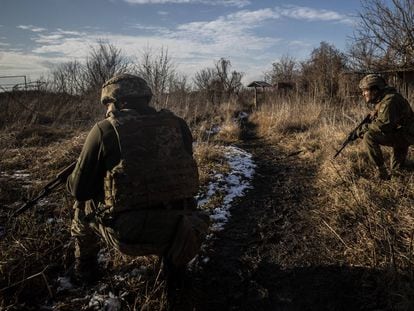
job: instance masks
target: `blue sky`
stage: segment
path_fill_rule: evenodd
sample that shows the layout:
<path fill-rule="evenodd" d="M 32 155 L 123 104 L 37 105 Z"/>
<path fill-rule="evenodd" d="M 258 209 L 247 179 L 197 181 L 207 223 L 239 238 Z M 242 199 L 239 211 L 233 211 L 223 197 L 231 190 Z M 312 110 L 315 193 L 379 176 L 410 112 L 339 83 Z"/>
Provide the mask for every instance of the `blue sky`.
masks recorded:
<path fill-rule="evenodd" d="M 347 38 L 351 36 L 357 21 L 356 16 L 360 9 L 360 0 L 335 1 L 331 0 L 261 1 L 243 0 L 30 0 L 1 0 L 0 21 L 0 76 L 19 74 L 27 75 L 33 80 L 46 73 L 57 63 L 74 60 L 84 60 L 90 49 L 99 39 L 107 40 L 122 50 L 127 56 L 139 58 L 143 51 L 149 47 L 155 51 L 161 47 L 166 48 L 176 66 L 176 71 L 192 76 L 200 69 L 213 66 L 214 62 L 223 57 L 230 60 L 234 69 L 245 73 L 244 83 L 256 79 L 262 79 L 263 72 L 270 69 L 272 63 L 284 55 L 289 55 L 299 60 L 308 58 L 311 51 L 323 40 L 332 44 L 344 52 L 346 48 Z"/>

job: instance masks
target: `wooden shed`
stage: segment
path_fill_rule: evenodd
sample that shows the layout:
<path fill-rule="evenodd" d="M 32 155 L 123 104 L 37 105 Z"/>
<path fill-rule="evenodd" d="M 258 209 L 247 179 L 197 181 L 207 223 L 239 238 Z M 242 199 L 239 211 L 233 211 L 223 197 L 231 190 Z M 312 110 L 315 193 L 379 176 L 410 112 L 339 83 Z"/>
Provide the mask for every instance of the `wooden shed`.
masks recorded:
<path fill-rule="evenodd" d="M 263 94 L 263 100 L 264 98 L 264 92 L 265 88 L 270 88 L 274 87 L 270 84 L 264 81 L 254 81 L 247 85 L 247 87 L 254 87 L 255 91 L 254 104 L 254 108 L 257 108 L 259 104 L 258 92 Z"/>

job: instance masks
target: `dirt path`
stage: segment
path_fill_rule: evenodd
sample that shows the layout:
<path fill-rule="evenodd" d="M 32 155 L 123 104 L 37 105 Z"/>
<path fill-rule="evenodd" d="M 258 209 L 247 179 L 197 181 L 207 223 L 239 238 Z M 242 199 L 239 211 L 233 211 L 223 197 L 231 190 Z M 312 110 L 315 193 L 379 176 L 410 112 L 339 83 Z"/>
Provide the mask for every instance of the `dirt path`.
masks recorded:
<path fill-rule="evenodd" d="M 318 242 L 317 229 L 310 219 L 313 209 L 317 208 L 316 201 L 318 194 L 313 184 L 317 168 L 316 163 L 307 163 L 299 157 L 294 156 L 264 140 L 248 135 L 240 147 L 253 154 L 255 162 L 258 166 L 253 184 L 254 189 L 250 190 L 247 196 L 238 201 L 231 210 L 232 216 L 226 228 L 217 235 L 207 253 L 209 260 L 200 270 L 190 275 L 191 281 L 184 291 L 185 303 L 192 310 L 379 310 L 383 309 L 381 295 L 375 280 L 376 272 L 361 268 L 343 267 L 338 263 L 330 261 Z"/>

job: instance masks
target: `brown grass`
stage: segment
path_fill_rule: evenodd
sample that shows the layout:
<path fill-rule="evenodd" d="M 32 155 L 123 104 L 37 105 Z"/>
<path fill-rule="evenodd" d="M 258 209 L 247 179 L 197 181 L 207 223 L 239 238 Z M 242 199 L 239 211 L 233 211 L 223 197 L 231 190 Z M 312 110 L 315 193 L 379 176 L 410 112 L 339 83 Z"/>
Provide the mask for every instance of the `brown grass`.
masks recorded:
<path fill-rule="evenodd" d="M 0 213 L 0 225 L 6 228 L 7 234 L 0 239 L 0 309 L 9 306 L 22 307 L 22 303 L 33 305 L 43 302 L 52 296 L 60 302 L 56 304 L 59 310 L 80 309 L 89 302 L 87 298 L 71 302 L 70 298 L 80 298 L 75 294 L 61 294 L 54 292 L 56 277 L 68 270 L 73 262 L 73 245 L 70 241 L 70 227 L 73 201 L 63 188 L 49 195 L 46 201 L 40 202 L 35 208 L 16 218 L 10 219 L 11 212 L 21 206 L 25 198 L 32 198 L 38 194 L 46 183 L 55 177 L 57 173 L 78 157 L 87 133 L 94 119 L 88 111 L 86 115 L 76 106 L 59 108 L 59 101 L 53 104 L 49 101 L 42 103 L 51 105 L 47 113 L 55 113 L 60 122 L 42 122 L 38 117 L 23 126 L 30 114 L 25 108 L 10 106 L 8 112 L 13 115 L 15 123 L 6 125 L 0 133 L 0 199 L 2 206 Z M 228 168 L 225 163 L 222 150 L 217 144 L 216 135 L 206 134 L 206 128 L 215 125 L 219 126 L 234 113 L 233 107 L 225 106 L 214 107 L 210 105 L 201 108 L 187 101 L 177 103 L 170 101 L 167 108 L 187 118 L 198 142 L 194 149 L 194 154 L 199 166 L 202 188 L 206 186 L 212 178 L 212 174 L 224 171 Z M 108 269 L 114 273 L 123 273 L 130 268 L 144 266 L 146 273 L 137 278 L 129 278 L 116 282 L 110 279 L 105 281 L 113 286 L 112 290 L 129 293 L 123 298 L 130 308 L 146 304 L 150 310 L 162 310 L 165 306 L 165 285 L 163 277 L 159 275 L 159 261 L 157 257 L 134 258 L 123 256 L 113 250 L 109 250 L 110 257 Z M 30 98 L 22 98 L 28 108 L 42 110 L 41 103 Z M 16 171 L 27 176 L 21 177 L 14 175 Z M 19 109 L 24 109 L 20 117 L 16 114 Z M 78 120 L 86 119 L 79 128 Z M 216 112 L 221 117 L 215 117 Z M 86 296 L 87 292 L 79 294 Z"/>
<path fill-rule="evenodd" d="M 258 124 L 259 133 L 287 151 L 302 150 L 301 159 L 318 168 L 314 188 L 319 197 L 312 200 L 313 209 L 301 211 L 304 225 L 313 228 L 314 238 L 318 245 L 320 260 L 327 263 L 363 267 L 384 271 L 380 284 L 386 284 L 388 293 L 394 298 L 388 302 L 390 307 L 400 310 L 409 310 L 414 302 L 412 293 L 414 241 L 414 176 L 413 172 L 407 172 L 403 179 L 394 179 L 385 182 L 375 179 L 374 167 L 369 161 L 361 141 L 349 144 L 336 159 L 332 158 L 336 150 L 349 133 L 363 117 L 366 111 L 357 106 L 334 106 L 317 103 L 289 102 L 271 102 L 252 115 L 252 119 Z M 392 148 L 382 148 L 387 162 Z M 409 158 L 413 158 L 414 154 L 411 149 Z"/>
<path fill-rule="evenodd" d="M 396 299 L 389 303 L 397 309 L 406 310 L 414 301 L 412 293 L 414 218 L 414 192 L 413 173 L 408 173 L 403 181 L 396 180 L 381 182 L 371 178 L 374 172 L 360 143 L 351 144 L 333 161 L 332 156 L 349 131 L 363 118 L 364 112 L 361 108 L 307 101 L 299 98 L 289 99 L 270 99 L 251 115 L 249 120 L 257 125 L 257 134 L 288 152 L 302 151 L 298 159 L 317 168 L 314 186 L 319 197 L 313 198 L 314 208 L 302 212 L 302 221 L 315 230 L 313 237 L 318 243 L 322 260 L 326 263 L 365 267 L 384 271 L 383 280 Z M 68 244 L 72 199 L 64 195 L 62 191 L 51 196 L 48 202 L 23 216 L 8 222 L 6 227 L 13 233 L 0 241 L 0 298 L 0 307 L 20 302 L 29 297 L 45 297 L 49 295 L 47 285 L 55 274 L 52 263 L 65 268 L 70 263 L 72 248 Z M 39 124 L 38 120 L 29 127 L 7 125 L 0 134 L 0 198 L 4 207 L 0 219 L 5 221 L 11 209 L 16 208 L 12 203 L 24 196 L 32 196 L 38 192 L 43 184 L 76 158 L 87 133 L 77 130 L 77 121 L 85 116 L 78 116 L 80 110 L 65 112 L 55 108 L 60 116 L 68 115 L 68 124 Z M 189 95 L 176 102 L 171 99 L 164 106 L 185 118 L 191 126 L 197 142 L 194 155 L 200 167 L 201 184 L 205 187 L 216 171 L 227 170 L 220 145 L 236 141 L 240 135 L 238 123 L 234 119 L 236 113 L 243 109 L 242 104 L 230 103 L 219 106 L 214 106 Z M 162 284 L 155 283 L 157 259 L 153 258 L 139 259 L 134 263 L 151 267 L 153 272 L 135 284 L 121 283 L 137 293 L 128 299 L 139 304 L 146 299 L 154 309 L 161 308 L 163 301 Z M 30 174 L 31 183 L 25 184 L 22 180 L 5 178 L 4 173 L 11 174 L 17 170 L 23 170 Z M 120 269 L 132 260 L 111 252 L 112 269 Z M 98 113 L 89 113 L 82 128 L 88 128 Z M 220 126 L 221 132 L 217 134 L 206 134 L 215 126 Z M 63 222 L 45 223 L 45 219 L 52 216 Z M 389 151 L 384 149 L 388 160 Z"/>

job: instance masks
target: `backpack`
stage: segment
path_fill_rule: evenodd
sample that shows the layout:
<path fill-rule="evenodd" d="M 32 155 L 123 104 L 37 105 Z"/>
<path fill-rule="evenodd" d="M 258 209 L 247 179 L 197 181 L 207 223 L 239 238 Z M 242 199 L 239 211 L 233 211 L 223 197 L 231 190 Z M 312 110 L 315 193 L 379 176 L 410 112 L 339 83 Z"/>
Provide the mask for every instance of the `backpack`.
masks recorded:
<path fill-rule="evenodd" d="M 139 209 L 158 208 L 171 202 L 192 197 L 198 192 L 199 180 L 197 165 L 191 154 L 185 148 L 182 128 L 184 121 L 169 111 L 163 110 L 154 114 L 146 115 L 140 115 L 132 111 L 122 111 L 107 118 L 115 130 L 121 153 L 120 162 L 108 171 L 104 179 L 105 207 L 110 209 L 111 213 L 118 213 L 130 210 Z"/>

